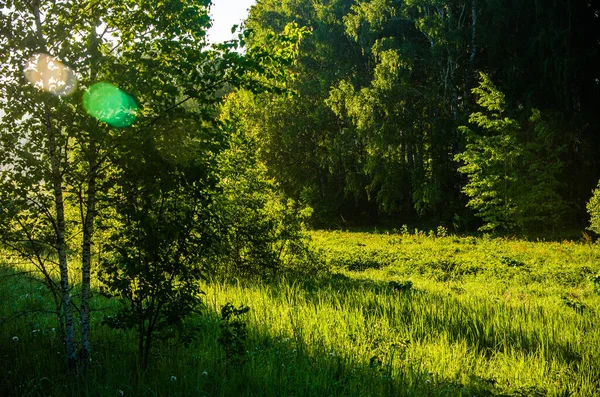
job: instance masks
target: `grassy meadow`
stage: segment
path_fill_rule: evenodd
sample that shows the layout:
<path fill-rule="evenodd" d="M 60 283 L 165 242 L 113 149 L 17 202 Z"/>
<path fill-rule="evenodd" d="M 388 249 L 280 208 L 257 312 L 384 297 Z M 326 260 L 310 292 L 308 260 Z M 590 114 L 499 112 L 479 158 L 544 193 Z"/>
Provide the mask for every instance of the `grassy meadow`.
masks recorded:
<path fill-rule="evenodd" d="M 119 304 L 94 294 L 93 359 L 88 376 L 75 382 L 65 375 L 64 355 L 48 292 L 26 265 L 6 262 L 0 272 L 0 396 L 466 396 L 599 396 L 600 388 L 600 245 L 587 242 L 536 242 L 513 239 L 447 236 L 442 228 L 436 233 L 370 233 L 331 231 L 312 231 L 312 242 L 326 262 L 330 271 L 314 277 L 284 278 L 269 281 L 223 280 L 206 282 L 203 313 L 189 320 L 187 326 L 197 328 L 196 338 L 186 343 L 174 338 L 156 346 L 149 369 L 142 371 L 137 364 L 135 335 L 110 329 L 100 323 Z M 251 307 L 249 312 L 240 316 L 249 331 L 239 362 L 228 362 L 219 339 L 220 308 L 228 302 Z"/>

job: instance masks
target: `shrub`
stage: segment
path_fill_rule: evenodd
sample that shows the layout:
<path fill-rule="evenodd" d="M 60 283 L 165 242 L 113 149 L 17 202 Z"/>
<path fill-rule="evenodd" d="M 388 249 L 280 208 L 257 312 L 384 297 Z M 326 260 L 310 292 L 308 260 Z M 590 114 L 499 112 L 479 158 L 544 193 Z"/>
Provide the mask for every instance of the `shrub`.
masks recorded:
<path fill-rule="evenodd" d="M 597 186 L 593 191 L 592 196 L 586 206 L 588 214 L 590 215 L 590 225 L 588 229 L 600 235 L 600 180 Z"/>
<path fill-rule="evenodd" d="M 246 323 L 242 317 L 245 313 L 249 312 L 250 308 L 243 305 L 237 308 L 232 304 L 228 302 L 221 310 L 221 320 L 219 324 L 220 334 L 218 341 L 225 353 L 225 362 L 228 373 L 230 366 L 239 366 L 245 363 L 246 359 L 245 351 L 245 347 L 248 334 Z"/>
<path fill-rule="evenodd" d="M 464 135 L 467 143 L 464 151 L 454 158 L 463 164 L 457 170 L 468 177 L 468 182 L 462 190 L 469 198 L 467 206 L 473 208 L 485 224 L 479 230 L 486 231 L 494 231 L 501 230 L 505 232 L 536 230 L 546 227 L 558 227 L 562 224 L 569 206 L 558 193 L 563 188 L 559 178 L 565 167 L 559 155 L 564 152 L 565 148 L 559 141 L 559 135 L 552 126 L 552 121 L 542 117 L 538 110 L 532 108 L 528 124 L 522 126 L 515 120 L 508 117 L 507 107 L 504 95 L 485 74 L 481 74 L 480 86 L 471 91 L 478 96 L 479 111 L 471 114 L 469 120 L 471 127 L 461 126 L 460 130 Z"/>
<path fill-rule="evenodd" d="M 216 205 L 219 216 L 219 234 L 222 248 L 212 266 L 213 272 L 220 275 L 226 274 L 245 277 L 254 276 L 271 278 L 279 274 L 284 270 L 305 273 L 319 272 L 323 268 L 319 253 L 310 250 L 304 224 L 312 215 L 312 208 L 284 196 L 278 184 L 269 174 L 269 170 L 261 159 L 261 143 L 257 135 L 242 120 L 243 109 L 239 108 L 235 100 L 231 100 L 223 109 L 222 117 L 229 136 L 229 147 L 218 156 L 220 175 L 219 188 L 222 192 Z"/>

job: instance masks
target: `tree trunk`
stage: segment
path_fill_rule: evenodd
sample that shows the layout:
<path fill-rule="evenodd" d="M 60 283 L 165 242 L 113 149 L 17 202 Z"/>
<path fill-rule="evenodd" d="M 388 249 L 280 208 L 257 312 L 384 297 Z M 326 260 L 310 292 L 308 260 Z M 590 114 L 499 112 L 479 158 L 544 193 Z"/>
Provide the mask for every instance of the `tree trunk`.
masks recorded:
<path fill-rule="evenodd" d="M 62 313 L 62 326 L 64 329 L 64 336 L 68 368 L 75 369 L 77 365 L 77 352 L 75 335 L 72 312 L 68 265 L 65 237 L 65 219 L 63 193 L 62 183 L 63 179 L 60 167 L 60 162 L 58 157 L 55 130 L 52 124 L 51 112 L 47 103 L 44 106 L 43 124 L 46 130 L 48 140 L 47 145 L 48 153 L 50 158 L 51 176 L 55 204 L 56 216 L 56 225 L 55 229 L 60 276 L 60 286 Z M 42 28 L 39 6 L 37 2 L 31 2 L 30 5 L 34 17 L 40 48 L 43 52 L 46 52 L 46 44 Z"/>
<path fill-rule="evenodd" d="M 82 289 L 80 313 L 80 329 L 81 343 L 80 360 L 83 365 L 83 372 L 85 373 L 91 357 L 90 307 L 89 302 L 90 298 L 91 266 L 91 248 L 94 231 L 94 225 L 96 213 L 96 185 L 99 167 L 96 137 L 95 133 L 97 129 L 91 129 L 89 136 L 89 143 L 87 156 L 88 164 L 86 202 L 86 211 L 83 221 L 83 236 L 81 257 L 82 265 Z M 95 29 L 91 29 L 88 43 L 88 52 L 97 60 L 101 59 L 101 54 L 98 45 L 98 40 Z M 90 71 L 90 81 L 95 81 L 97 74 L 97 69 L 95 64 L 92 64 Z"/>
<path fill-rule="evenodd" d="M 62 300 L 63 321 L 65 332 L 65 345 L 68 365 L 70 369 L 75 369 L 77 363 L 75 334 L 74 330 L 71 301 L 68 266 L 65 237 L 65 223 L 62 178 L 58 156 L 55 132 L 51 122 L 50 111 L 46 105 L 44 123 L 48 136 L 48 151 L 50 156 L 52 180 L 54 194 L 56 214 L 56 233 L 58 257 L 59 261 L 61 294 Z"/>

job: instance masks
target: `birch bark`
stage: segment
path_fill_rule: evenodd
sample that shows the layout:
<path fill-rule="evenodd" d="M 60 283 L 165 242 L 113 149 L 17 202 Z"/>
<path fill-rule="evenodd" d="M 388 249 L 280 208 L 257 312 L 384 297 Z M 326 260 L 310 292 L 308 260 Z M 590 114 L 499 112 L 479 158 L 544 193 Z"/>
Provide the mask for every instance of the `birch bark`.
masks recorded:
<path fill-rule="evenodd" d="M 62 326 L 64 330 L 65 346 L 67 362 L 70 369 L 75 369 L 77 365 L 77 354 L 75 334 L 73 319 L 67 252 L 65 237 L 66 226 L 63 193 L 63 179 L 61 169 L 59 156 L 60 156 L 56 139 L 56 129 L 53 127 L 51 111 L 48 104 L 44 104 L 44 113 L 42 121 L 46 131 L 47 139 L 47 149 L 50 160 L 52 185 L 55 204 L 56 218 L 55 230 L 56 238 L 56 244 L 59 266 L 62 315 Z M 47 52 L 47 47 L 42 28 L 39 6 L 39 2 L 31 1 L 30 6 L 34 15 L 37 34 L 42 51 Z"/>

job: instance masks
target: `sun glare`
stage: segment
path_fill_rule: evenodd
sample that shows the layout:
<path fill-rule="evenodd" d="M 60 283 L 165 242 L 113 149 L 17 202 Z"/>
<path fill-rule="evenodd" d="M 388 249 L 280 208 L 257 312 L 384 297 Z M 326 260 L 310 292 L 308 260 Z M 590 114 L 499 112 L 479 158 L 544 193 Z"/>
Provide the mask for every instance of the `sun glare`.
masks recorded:
<path fill-rule="evenodd" d="M 60 61 L 50 55 L 44 54 L 36 54 L 27 61 L 24 71 L 25 77 L 37 88 L 48 92 L 58 96 L 67 96 L 73 94 L 77 87 L 77 80 L 74 72 Z"/>
<path fill-rule="evenodd" d="M 137 118 L 137 105 L 135 100 L 129 95 L 112 84 L 105 82 L 101 82 L 93 85 L 84 93 L 83 100 L 83 106 L 89 115 L 114 127 L 127 127 L 133 124 Z"/>

